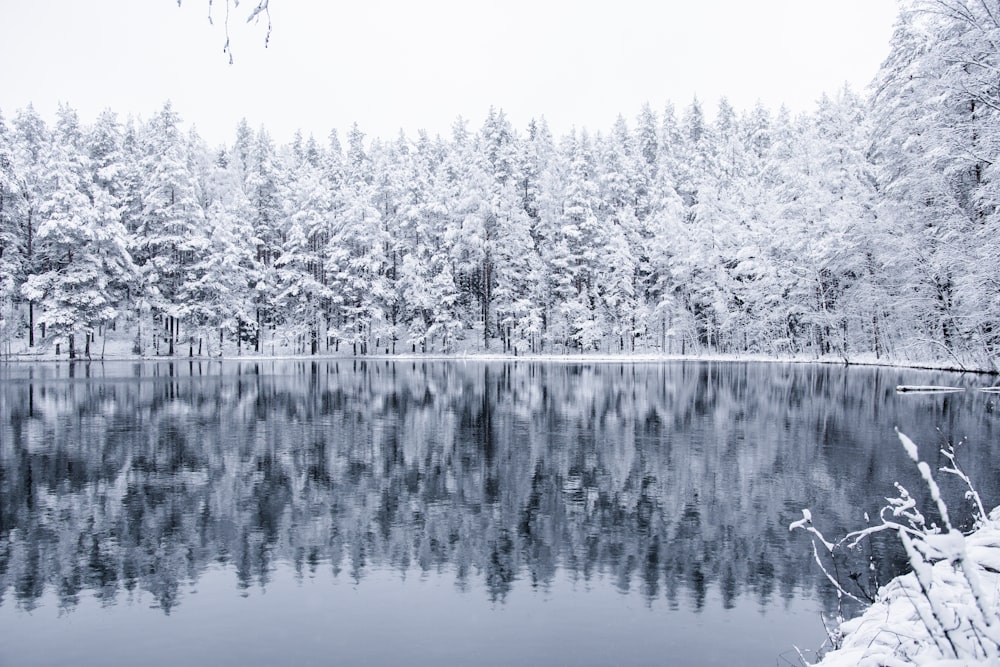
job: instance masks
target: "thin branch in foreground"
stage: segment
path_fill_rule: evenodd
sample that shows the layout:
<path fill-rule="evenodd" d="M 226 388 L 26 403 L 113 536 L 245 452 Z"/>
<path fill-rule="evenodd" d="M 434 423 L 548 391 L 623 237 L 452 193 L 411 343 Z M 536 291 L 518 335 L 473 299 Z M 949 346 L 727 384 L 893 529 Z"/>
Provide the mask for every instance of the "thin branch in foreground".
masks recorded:
<path fill-rule="evenodd" d="M 874 606 L 860 618 L 842 624 L 830 637 L 836 639 L 833 651 L 826 654 L 834 665 L 853 664 L 904 665 L 925 663 L 941 658 L 963 662 L 1000 659 L 1000 622 L 992 590 L 998 573 L 991 565 L 996 555 L 982 551 L 999 549 L 1000 514 L 987 518 L 982 502 L 970 479 L 957 463 L 953 445 L 941 450 L 949 463 L 938 471 L 957 476 L 968 488 L 966 498 L 974 501 L 975 531 L 991 531 L 981 536 L 967 536 L 953 526 L 949 509 L 927 463 L 920 460 L 916 443 L 897 429 L 898 437 L 908 456 L 916 465 L 941 518 L 941 526 L 927 523 L 907 490 L 896 482 L 898 498 L 887 498 L 888 503 L 880 512 L 881 523 L 849 534 L 835 544 L 835 548 L 856 548 L 864 538 L 888 530 L 894 531 L 900 540 L 912 571 L 896 578 L 880 589 L 871 601 Z M 813 554 L 824 576 L 842 591 L 838 577 L 832 576 L 820 560 L 810 514 L 806 511 L 802 520 L 794 522 L 789 528 L 801 528 L 811 533 Z"/>

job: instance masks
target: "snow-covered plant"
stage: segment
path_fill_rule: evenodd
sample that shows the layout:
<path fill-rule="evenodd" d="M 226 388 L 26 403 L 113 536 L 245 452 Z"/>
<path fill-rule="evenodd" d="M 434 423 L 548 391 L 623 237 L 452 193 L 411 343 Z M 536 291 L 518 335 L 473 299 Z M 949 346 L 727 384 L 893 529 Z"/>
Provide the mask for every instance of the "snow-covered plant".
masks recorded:
<path fill-rule="evenodd" d="M 897 429 L 899 439 L 928 489 L 940 522 L 927 520 L 906 488 L 896 482 L 897 496 L 886 499 L 888 503 L 880 512 L 879 521 L 831 543 L 813 524 L 810 510 L 803 510 L 803 518 L 790 524 L 789 530 L 801 529 L 811 533 L 814 558 L 827 578 L 833 583 L 839 597 L 864 602 L 845 587 L 845 583 L 825 566 L 821 551 L 830 559 L 842 549 L 855 550 L 876 533 L 895 532 L 901 541 L 912 571 L 883 586 L 869 601 L 873 604 L 863 616 L 841 624 L 829 634 L 833 650 L 822 660 L 822 665 L 857 664 L 885 665 L 922 664 L 1000 660 L 1000 616 L 995 605 L 1000 583 L 1000 507 L 988 517 L 979 495 L 966 473 L 958 466 L 951 444 L 940 452 L 950 463 L 938 471 L 958 477 L 968 487 L 965 497 L 973 503 L 974 525 L 971 533 L 965 534 L 954 526 L 946 503 L 929 465 L 920 460 L 917 445 Z"/>

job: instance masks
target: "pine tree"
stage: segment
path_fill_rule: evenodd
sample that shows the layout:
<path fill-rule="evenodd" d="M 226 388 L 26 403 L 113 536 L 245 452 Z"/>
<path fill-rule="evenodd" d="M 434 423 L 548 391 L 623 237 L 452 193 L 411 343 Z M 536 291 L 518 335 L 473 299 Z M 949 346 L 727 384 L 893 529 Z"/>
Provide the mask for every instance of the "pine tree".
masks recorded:
<path fill-rule="evenodd" d="M 597 216 L 597 190 L 595 164 L 589 136 L 585 132 L 578 138 L 574 132 L 563 145 L 563 154 L 568 163 L 562 194 L 562 210 L 547 261 L 553 297 L 555 317 L 550 335 L 554 340 L 582 351 L 598 347 L 601 337 L 602 323 L 598 321 L 601 316 L 597 309 L 598 287 L 598 258 L 600 250 L 605 244 L 605 237 Z"/>
<path fill-rule="evenodd" d="M 400 281 L 408 322 L 407 341 L 415 352 L 418 345 L 424 353 L 438 344 L 443 351 L 453 351 L 462 327 L 459 310 L 460 295 L 453 270 L 453 222 L 449 211 L 453 180 L 450 157 L 443 140 L 433 142 L 423 134 L 410 163 L 411 171 L 407 181 L 410 185 L 403 214 L 407 250 L 400 268 Z"/>
<path fill-rule="evenodd" d="M 375 203 L 376 191 L 373 181 L 371 161 L 364 146 L 364 135 L 355 124 L 348 136 L 349 144 L 345 169 L 345 183 L 342 191 L 343 205 L 335 214 L 326 254 L 325 267 L 334 304 L 339 308 L 338 325 L 331 327 L 332 336 L 351 345 L 354 353 L 368 353 L 370 345 L 374 343 L 376 334 L 386 322 L 386 315 L 382 307 L 389 297 L 385 276 L 385 249 L 388 240 L 381 223 L 381 215 Z"/>
<path fill-rule="evenodd" d="M 137 288 L 138 271 L 131 253 L 134 240 L 129 231 L 128 226 L 132 198 L 137 196 L 133 190 L 138 184 L 135 174 L 136 162 L 126 153 L 122 128 L 115 113 L 108 110 L 101 113 L 86 137 L 87 153 L 90 161 L 92 180 L 90 190 L 99 229 L 96 235 L 102 242 L 94 244 L 94 252 L 102 256 L 107 282 L 108 299 L 114 305 L 117 317 L 131 307 L 130 296 Z"/>
<path fill-rule="evenodd" d="M 289 323 L 288 332 L 302 342 L 302 348 L 307 344 L 311 354 L 317 354 L 325 337 L 325 308 L 332 295 L 327 286 L 327 277 L 323 254 L 332 236 L 332 204 L 329 186 L 323 178 L 318 153 L 311 157 L 304 150 L 284 196 L 286 204 L 287 228 L 281 254 L 275 261 L 278 287 L 276 305 L 284 321 Z"/>
<path fill-rule="evenodd" d="M 61 105 L 55 135 L 44 160 L 48 180 L 47 195 L 39 207 L 39 225 L 36 238 L 41 270 L 29 277 L 22 290 L 25 297 L 41 305 L 40 320 L 55 337 L 68 337 L 70 358 L 76 358 L 76 336 L 83 333 L 86 353 L 89 359 L 91 339 L 98 327 L 113 320 L 117 314 L 115 306 L 121 293 L 115 286 L 124 284 L 132 266 L 125 237 L 125 231 L 110 195 L 92 181 L 91 162 L 84 149 L 84 141 L 75 111 Z"/>
<path fill-rule="evenodd" d="M 14 121 L 15 138 L 14 143 L 14 159 L 15 171 L 18 175 L 20 200 L 16 209 L 19 244 L 21 256 L 16 281 L 21 283 L 37 270 L 39 263 L 34 250 L 36 231 L 39 223 L 37 219 L 41 202 L 45 194 L 44 185 L 45 181 L 43 160 L 48 140 L 48 128 L 30 103 L 27 108 L 18 111 Z M 28 298 L 28 347 L 35 346 L 35 301 Z"/>
<path fill-rule="evenodd" d="M 259 283 L 260 267 L 256 260 L 257 244 L 252 226 L 253 208 L 243 189 L 243 165 L 234 153 L 222 149 L 217 157 L 211 177 L 210 203 L 206 213 L 206 228 L 207 246 L 200 263 L 193 267 L 192 275 L 196 278 L 186 283 L 186 293 L 195 310 L 192 314 L 199 327 L 207 333 L 217 332 L 219 337 L 219 354 L 223 353 L 227 334 L 235 339 L 238 354 L 242 354 L 244 342 L 258 341 L 256 298 L 256 287 Z M 213 336 L 206 336 L 210 350 Z"/>
<path fill-rule="evenodd" d="M 136 262 L 140 265 L 141 287 L 140 310 L 146 303 L 157 325 L 162 326 L 168 354 L 173 355 L 183 322 L 191 312 L 191 305 L 185 301 L 185 284 L 193 267 L 198 264 L 206 247 L 204 211 L 200 204 L 194 176 L 191 172 L 188 160 L 188 144 L 181 132 L 179 117 L 168 102 L 151 120 L 146 128 L 144 146 L 141 220 L 136 234 L 144 240 Z M 158 343 L 160 335 L 153 339 Z"/>
<path fill-rule="evenodd" d="M 531 274 L 532 242 L 530 235 L 530 218 L 525 210 L 523 193 L 520 188 L 523 178 L 519 171 L 519 139 L 502 110 L 498 111 L 491 109 L 480 133 L 477 154 L 482 167 L 473 172 L 481 175 L 486 206 L 480 207 L 477 226 L 473 228 L 477 236 L 474 242 L 480 253 L 480 300 L 483 317 L 483 344 L 489 350 L 491 334 L 495 329 L 506 352 L 514 348 L 513 337 L 519 333 L 517 323 L 518 317 L 528 315 L 525 305 L 528 288 L 526 281 Z"/>
<path fill-rule="evenodd" d="M 19 219 L 17 207 L 20 203 L 19 178 L 15 170 L 13 137 L 2 114 L 0 114 L 0 344 L 9 345 L 16 332 L 16 322 L 17 316 L 15 305 L 19 299 L 18 290 L 18 276 L 23 275 L 23 262 L 18 225 Z"/>
<path fill-rule="evenodd" d="M 641 296 L 637 291 L 641 261 L 648 268 L 649 257 L 641 219 L 647 219 L 653 210 L 658 148 L 654 116 L 647 104 L 640 118 L 641 133 L 635 137 L 629 132 L 623 117 L 619 116 L 610 136 L 599 143 L 599 180 L 598 214 L 605 241 L 598 250 L 597 267 L 599 292 L 603 317 L 609 328 L 606 332 L 619 351 L 632 351 L 637 325 L 645 319 L 645 312 L 640 312 Z"/>
<path fill-rule="evenodd" d="M 384 301 L 379 305 L 385 316 L 384 323 L 376 333 L 381 349 L 395 354 L 397 344 L 405 335 L 405 327 L 402 321 L 405 306 L 400 277 L 402 261 L 408 250 L 405 245 L 404 210 L 407 193 L 406 175 L 409 170 L 407 164 L 411 157 L 411 145 L 401 131 L 395 142 L 373 145 L 373 169 L 377 203 L 381 218 L 381 231 L 385 244 L 382 250 L 384 255 L 383 278 L 385 289 Z"/>
<path fill-rule="evenodd" d="M 257 281 L 254 287 L 255 313 L 256 322 L 253 329 L 257 334 L 253 341 L 255 352 L 263 349 L 263 338 L 267 330 L 273 332 L 280 323 L 276 307 L 277 289 L 277 273 L 273 263 L 280 254 L 283 242 L 281 224 L 284 219 L 280 194 L 282 190 L 282 168 L 272 139 L 263 126 L 254 136 L 243 120 L 238 126 L 234 153 L 237 158 L 236 169 L 242 169 L 244 195 L 251 204 L 250 218 L 255 246 L 255 260 Z"/>

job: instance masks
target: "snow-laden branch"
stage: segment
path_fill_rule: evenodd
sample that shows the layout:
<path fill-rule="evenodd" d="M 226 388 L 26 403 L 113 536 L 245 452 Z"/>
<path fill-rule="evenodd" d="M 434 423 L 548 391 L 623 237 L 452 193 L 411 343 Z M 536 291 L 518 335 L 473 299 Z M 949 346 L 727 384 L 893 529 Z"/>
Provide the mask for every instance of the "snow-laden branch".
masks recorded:
<path fill-rule="evenodd" d="M 813 524 L 811 511 L 803 509 L 803 518 L 790 524 L 789 529 L 803 529 L 811 534 L 814 559 L 841 596 L 848 593 L 823 562 L 816 543 L 818 539 L 831 559 L 841 548 L 855 549 L 877 532 L 894 531 L 900 539 L 912 570 L 878 590 L 871 607 L 861 616 L 845 623 L 829 634 L 834 649 L 819 663 L 825 667 L 847 665 L 937 665 L 1000 661 L 1000 619 L 996 605 L 996 592 L 1000 587 L 1000 507 L 987 517 L 980 497 L 967 474 L 959 467 L 952 445 L 941 451 L 950 463 L 938 471 L 958 477 L 969 489 L 965 497 L 972 502 L 976 529 L 968 536 L 955 529 L 948 506 L 927 463 L 921 460 L 917 444 L 897 429 L 898 438 L 909 458 L 915 463 L 943 525 L 928 524 L 914 499 L 902 485 L 895 484 L 898 494 L 881 510 L 879 522 L 831 544 Z"/>

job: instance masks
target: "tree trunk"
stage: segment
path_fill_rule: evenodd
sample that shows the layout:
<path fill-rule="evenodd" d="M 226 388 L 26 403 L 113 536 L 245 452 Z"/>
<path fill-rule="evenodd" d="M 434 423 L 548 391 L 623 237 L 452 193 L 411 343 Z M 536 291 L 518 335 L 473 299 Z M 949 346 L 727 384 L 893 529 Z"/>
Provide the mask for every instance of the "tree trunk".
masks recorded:
<path fill-rule="evenodd" d="M 482 309 L 483 317 L 483 330 L 484 350 L 489 350 L 489 310 L 492 296 L 491 291 L 491 261 L 488 253 L 484 261 L 482 290 L 483 296 L 483 305 Z"/>
<path fill-rule="evenodd" d="M 881 358 L 882 343 L 881 342 L 878 324 L 878 319 L 877 314 L 873 314 L 872 319 L 873 346 L 875 355 L 877 360 Z"/>
<path fill-rule="evenodd" d="M 489 327 L 488 316 L 489 306 L 488 302 L 484 300 L 483 309 L 483 332 L 484 350 L 489 350 Z"/>
<path fill-rule="evenodd" d="M 75 335 L 70 333 L 68 337 L 69 357 L 71 360 L 76 358 L 75 341 Z"/>
<path fill-rule="evenodd" d="M 263 333 L 263 329 L 261 324 L 262 320 L 261 310 L 258 308 L 256 309 L 257 327 L 257 335 L 254 342 L 254 352 L 260 352 L 261 346 L 261 338 Z"/>
<path fill-rule="evenodd" d="M 32 262 L 31 262 L 33 251 L 33 206 L 29 205 L 27 219 L 27 238 L 26 251 L 29 269 L 31 268 Z M 29 300 L 29 347 L 34 347 L 35 343 L 34 334 L 34 301 Z M 44 327 L 42 337 L 44 340 Z"/>

